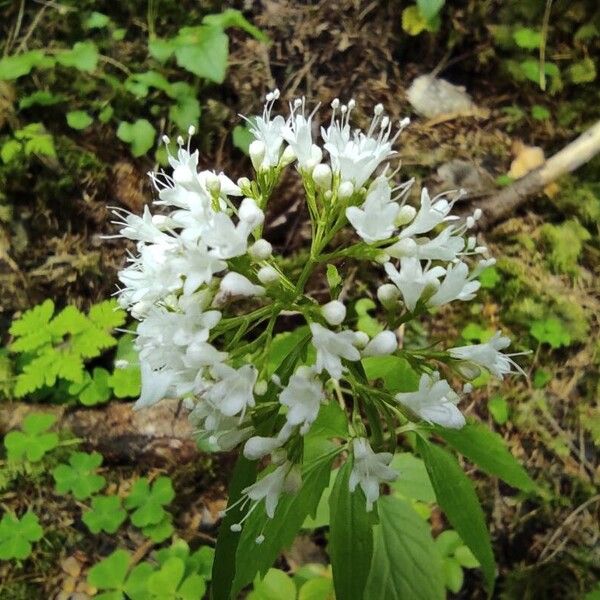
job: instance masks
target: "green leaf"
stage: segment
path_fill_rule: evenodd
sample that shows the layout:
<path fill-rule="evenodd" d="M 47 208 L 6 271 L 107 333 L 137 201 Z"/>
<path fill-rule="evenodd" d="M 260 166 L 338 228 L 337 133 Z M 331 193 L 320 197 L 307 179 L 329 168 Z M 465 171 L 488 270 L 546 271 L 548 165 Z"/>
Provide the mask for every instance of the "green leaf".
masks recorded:
<path fill-rule="evenodd" d="M 48 67 L 52 65 L 53 61 L 45 56 L 42 50 L 32 50 L 18 55 L 6 56 L 0 59 L 0 80 L 13 80 L 29 74 L 34 67 Z"/>
<path fill-rule="evenodd" d="M 139 396 L 141 391 L 141 374 L 138 367 L 129 367 L 122 369 L 120 368 L 116 368 L 110 377 L 108 383 L 112 387 L 114 395 L 119 399 L 126 398 L 134 398 Z"/>
<path fill-rule="evenodd" d="M 427 20 L 425 19 L 416 5 L 412 5 L 403 9 L 402 14 L 402 29 L 411 36 L 415 36 L 426 30 L 427 30 Z"/>
<path fill-rule="evenodd" d="M 381 331 L 383 330 L 383 326 L 374 318 L 368 313 L 376 308 L 376 304 L 370 298 L 362 298 L 356 302 L 354 307 L 358 317 L 356 326 L 358 330 L 362 331 L 371 337 L 373 337 Z"/>
<path fill-rule="evenodd" d="M 0 158 L 4 164 L 7 164 L 14 160 L 21 152 L 23 148 L 21 143 L 18 140 L 10 139 L 4 143 L 0 149 Z"/>
<path fill-rule="evenodd" d="M 0 522 L 0 560 L 24 560 L 31 554 L 32 548 L 31 542 L 37 541 L 41 539 L 43 535 L 43 529 L 39 524 L 38 517 L 32 512 L 28 511 L 20 520 L 15 516 L 5 513 Z"/>
<path fill-rule="evenodd" d="M 337 600 L 351 600 L 362 598 L 368 578 L 373 550 L 373 514 L 367 512 L 365 495 L 359 487 L 352 494 L 349 489 L 349 481 L 352 468 L 352 461 L 348 459 L 338 472 L 329 500 L 330 512 L 330 530 L 328 550 L 331 561 L 335 591 Z"/>
<path fill-rule="evenodd" d="M 142 533 L 156 543 L 162 542 L 171 536 L 174 530 L 171 520 L 171 515 L 164 510 L 163 518 L 157 523 L 148 525 L 142 528 Z"/>
<path fill-rule="evenodd" d="M 149 577 L 147 586 L 149 591 L 153 596 L 166 599 L 175 597 L 175 593 L 184 574 L 185 568 L 184 562 L 179 558 L 175 557 L 171 557 L 162 564 L 160 569 L 154 573 Z"/>
<path fill-rule="evenodd" d="M 174 40 L 171 40 L 156 38 L 149 40 L 148 47 L 150 55 L 161 63 L 166 62 L 175 50 L 176 44 Z"/>
<path fill-rule="evenodd" d="M 386 390 L 393 393 L 415 391 L 418 386 L 418 375 L 412 368 L 406 359 L 398 356 L 383 356 L 379 357 L 368 357 L 362 360 L 362 364 L 364 368 L 366 375 L 369 380 L 375 380 L 380 379 L 384 382 Z"/>
<path fill-rule="evenodd" d="M 530 28 L 518 28 L 513 34 L 513 38 L 515 42 L 520 48 L 527 49 L 535 49 L 540 47 L 542 43 L 542 37 L 541 33 Z"/>
<path fill-rule="evenodd" d="M 499 477 L 507 483 L 526 492 L 535 492 L 537 488 L 535 483 L 513 456 L 500 436 L 484 425 L 476 423 L 469 423 L 459 430 L 454 430 L 438 427 L 435 432 L 455 449 L 490 475 Z"/>
<path fill-rule="evenodd" d="M 273 519 L 267 519 L 263 507 L 258 507 L 244 523 L 236 553 L 235 569 L 235 579 L 233 585 L 233 595 L 237 594 L 244 586 L 251 582 L 257 573 L 265 573 L 275 560 L 282 548 L 290 545 L 308 514 L 314 514 L 323 491 L 329 482 L 329 474 L 334 455 L 341 450 L 335 448 L 321 455 L 318 460 L 308 464 L 303 471 L 303 485 L 295 495 L 284 494 L 280 499 Z M 257 551 L 256 538 L 262 533 L 266 538 Z"/>
<path fill-rule="evenodd" d="M 88 574 L 87 580 L 88 584 L 100 590 L 123 590 L 126 576 L 131 558 L 129 552 L 118 548 L 114 552 L 91 568 Z"/>
<path fill-rule="evenodd" d="M 21 460 L 26 459 L 32 462 L 36 462 L 42 459 L 46 453 L 58 446 L 59 441 L 58 434 L 46 431 L 55 423 L 56 419 L 53 415 L 40 413 L 32 413 L 25 418 L 22 427 L 23 431 L 11 431 L 4 437 L 4 442 L 9 460 Z"/>
<path fill-rule="evenodd" d="M 109 122 L 111 119 L 114 113 L 114 109 L 110 105 L 106 105 L 98 114 L 98 119 L 101 123 L 105 124 Z"/>
<path fill-rule="evenodd" d="M 292 579 L 284 572 L 278 569 L 270 568 L 262 579 L 257 575 L 254 581 L 254 589 L 248 596 L 248 600 L 292 600 L 296 598 L 296 587 Z"/>
<path fill-rule="evenodd" d="M 220 84 L 224 81 L 227 67 L 229 48 L 229 38 L 220 27 L 208 26 L 204 25 L 196 27 L 185 27 L 180 30 L 177 40 L 177 46 L 175 50 L 177 65 L 198 76 Z"/>
<path fill-rule="evenodd" d="M 305 582 L 299 590 L 298 600 L 335 600 L 333 585 L 332 580 L 326 577 L 316 577 Z"/>
<path fill-rule="evenodd" d="M 498 271 L 495 267 L 491 266 L 492 267 L 488 267 L 481 272 L 478 278 L 482 288 L 487 289 L 493 289 L 502 279 Z"/>
<path fill-rule="evenodd" d="M 533 378 L 532 383 L 534 388 L 539 389 L 544 387 L 552 380 L 553 376 L 551 372 L 543 369 L 536 369 Z"/>
<path fill-rule="evenodd" d="M 93 453 L 89 454 L 81 452 L 76 452 L 70 454 L 69 465 L 62 464 L 55 467 L 52 473 L 55 480 L 57 492 L 61 494 L 72 492 L 77 500 L 82 500 L 88 498 L 103 488 L 106 482 L 105 478 L 93 472 L 102 464 L 102 456 L 98 453 Z"/>
<path fill-rule="evenodd" d="M 417 0 L 417 5 L 421 14 L 425 19 L 426 21 L 430 21 L 438 15 L 445 3 L 445 0 Z"/>
<path fill-rule="evenodd" d="M 488 405 L 488 409 L 494 420 L 497 424 L 502 425 L 508 421 L 509 417 L 509 407 L 508 403 L 506 399 L 500 395 L 496 395 L 489 399 Z"/>
<path fill-rule="evenodd" d="M 83 383 L 72 384 L 69 388 L 69 393 L 78 397 L 80 402 L 87 407 L 106 402 L 111 398 L 110 378 L 110 374 L 104 369 L 100 367 L 96 367 L 93 371 L 93 376 L 91 377 L 86 372 Z"/>
<path fill-rule="evenodd" d="M 150 525 L 158 525 L 164 518 L 166 513 L 163 506 L 168 505 L 173 499 L 175 495 L 170 478 L 165 476 L 160 476 L 150 487 L 147 478 L 142 478 L 136 481 L 125 501 L 125 507 L 130 510 L 135 509 L 131 516 L 131 520 L 134 525 L 138 527 L 144 527 Z"/>
<path fill-rule="evenodd" d="M 59 94 L 54 94 L 45 90 L 39 90 L 31 94 L 20 99 L 19 104 L 19 109 L 24 110 L 33 106 L 49 106 L 64 102 L 65 98 Z"/>
<path fill-rule="evenodd" d="M 76 68 L 77 70 L 85 72 L 91 72 L 95 70 L 97 65 L 99 54 L 96 46 L 92 41 L 76 42 L 72 49 L 63 52 L 56 55 L 57 62 L 63 66 Z"/>
<path fill-rule="evenodd" d="M 581 61 L 570 65 L 568 69 L 568 75 L 573 84 L 580 84 L 592 82 L 596 79 L 597 73 L 595 63 L 590 57 L 586 57 Z"/>
<path fill-rule="evenodd" d="M 434 503 L 436 499 L 435 493 L 431 484 L 427 470 L 422 460 L 418 458 L 411 453 L 400 453 L 395 455 L 390 466 L 399 473 L 399 477 L 389 485 L 394 491 L 399 493 L 407 499 L 411 499 L 429 503 Z"/>
<path fill-rule="evenodd" d="M 120 497 L 114 496 L 96 496 L 92 498 L 91 505 L 91 510 L 85 511 L 82 516 L 83 521 L 92 533 L 97 534 L 101 531 L 111 534 L 115 533 L 127 517 L 127 513 L 122 509 Z"/>
<path fill-rule="evenodd" d="M 222 13 L 209 15 L 205 16 L 202 22 L 207 25 L 226 29 L 230 27 L 235 27 L 241 29 L 259 41 L 266 43 L 270 41 L 267 35 L 247 20 L 240 11 L 233 9 L 225 9 Z"/>
<path fill-rule="evenodd" d="M 25 312 L 20 319 L 13 321 L 9 331 L 10 334 L 21 339 L 13 342 L 9 347 L 12 351 L 17 352 L 31 351 L 50 341 L 51 337 L 48 329 L 48 325 L 54 312 L 54 303 L 49 299 L 41 304 Z"/>
<path fill-rule="evenodd" d="M 445 530 L 438 535 L 435 539 L 435 544 L 438 551 L 442 557 L 453 556 L 455 552 L 462 544 L 462 540 L 456 531 L 452 530 Z"/>
<path fill-rule="evenodd" d="M 327 266 L 326 276 L 332 297 L 337 297 L 340 288 L 342 283 L 342 279 L 335 265 L 329 264 Z"/>
<path fill-rule="evenodd" d="M 154 573 L 155 569 L 151 564 L 146 562 L 137 565 L 131 570 L 123 587 L 123 590 L 130 600 L 148 600 L 148 594 L 149 594 L 147 586 L 149 577 Z"/>
<path fill-rule="evenodd" d="M 138 119 L 133 123 L 121 122 L 117 130 L 117 137 L 121 140 L 130 144 L 132 153 L 134 157 L 140 157 L 147 153 L 154 145 L 156 134 L 155 128 L 145 119 Z"/>
<path fill-rule="evenodd" d="M 249 155 L 249 148 L 250 144 L 254 139 L 254 137 L 247 126 L 243 125 L 236 125 L 233 130 L 232 134 L 232 138 L 233 144 L 236 148 L 240 149 L 244 154 Z"/>
<path fill-rule="evenodd" d="M 429 443 L 419 436 L 416 441 L 418 449 L 425 462 L 438 502 L 452 526 L 472 551 L 481 564 L 489 594 L 493 591 L 496 574 L 496 566 L 484 514 L 470 479 L 465 475 L 453 456 L 438 446 Z"/>
<path fill-rule="evenodd" d="M 198 124 L 201 112 L 200 103 L 196 97 L 189 95 L 182 95 L 177 97 L 176 104 L 172 105 L 169 110 L 169 117 L 176 125 L 181 130 L 187 131 L 190 126 L 198 127 Z"/>
<path fill-rule="evenodd" d="M 72 128 L 76 130 L 81 130 L 85 129 L 93 123 L 93 119 L 87 112 L 80 110 L 71 111 L 66 114 L 66 118 L 68 125 Z"/>
<path fill-rule="evenodd" d="M 462 587 L 464 580 L 463 570 L 457 560 L 451 557 L 446 557 L 443 561 L 443 570 L 445 585 L 448 589 L 454 593 L 458 593 Z"/>
<path fill-rule="evenodd" d="M 242 514 L 238 506 L 233 506 L 241 496 L 244 488 L 255 482 L 257 474 L 257 465 L 256 461 L 249 461 L 241 453 L 235 465 L 228 489 L 229 507 L 220 526 L 212 570 L 212 600 L 230 600 L 232 588 L 236 572 L 236 554 L 240 541 L 240 534 L 230 530 L 231 525 L 241 520 Z"/>
<path fill-rule="evenodd" d="M 549 119 L 551 115 L 549 110 L 545 107 L 540 105 L 534 105 L 531 109 L 531 114 L 534 119 L 541 121 L 545 121 Z"/>
<path fill-rule="evenodd" d="M 87 29 L 101 29 L 106 27 L 111 23 L 110 17 L 102 13 L 95 11 L 93 11 L 87 18 L 84 22 L 83 26 Z"/>
<path fill-rule="evenodd" d="M 530 328 L 531 335 L 540 343 L 547 343 L 554 349 L 570 345 L 571 339 L 569 332 L 562 322 L 554 318 L 539 320 L 533 322 Z"/>
<path fill-rule="evenodd" d="M 432 540 L 429 526 L 411 507 L 406 501 L 390 496 L 379 498 L 378 507 L 379 524 L 374 528 L 374 550 L 368 582 L 364 596 L 364 600 L 405 600 L 412 598 L 422 600 L 441 600 L 445 598 L 444 586 L 441 573 L 442 563 Z"/>
<path fill-rule="evenodd" d="M 471 568 L 479 568 L 480 564 L 471 551 L 468 547 L 464 545 L 460 545 L 454 553 L 454 557 L 459 563 L 462 567 Z"/>

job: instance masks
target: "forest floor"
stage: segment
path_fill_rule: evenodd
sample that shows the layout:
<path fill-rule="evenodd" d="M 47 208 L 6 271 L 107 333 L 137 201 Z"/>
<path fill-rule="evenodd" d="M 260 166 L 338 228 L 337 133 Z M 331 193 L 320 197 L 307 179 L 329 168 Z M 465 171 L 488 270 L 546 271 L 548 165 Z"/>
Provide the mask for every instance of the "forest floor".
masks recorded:
<path fill-rule="evenodd" d="M 543 498 L 526 498 L 464 464 L 476 482 L 490 525 L 500 576 L 499 593 L 505 598 L 580 598 L 600 576 L 600 495 L 597 484 L 600 474 L 599 341 L 600 273 L 598 226 L 600 215 L 600 158 L 595 159 L 545 192 L 530 198 L 518 213 L 479 235 L 499 261 L 476 302 L 468 308 L 445 308 L 409 334 L 425 343 L 445 335 L 477 342 L 500 326 L 532 353 L 521 361 L 530 378 L 511 378 L 499 384 L 480 380 L 465 413 L 486 422 L 507 441 L 513 453 L 548 494 Z M 398 147 L 404 175 L 435 190 L 466 186 L 482 197 L 502 185 L 514 161 L 527 161 L 528 147 L 540 147 L 549 157 L 599 117 L 600 107 L 589 87 L 568 88 L 553 95 L 530 83 L 515 81 L 501 66 L 507 58 L 495 45 L 481 9 L 468 2 L 453 10 L 439 33 L 409 37 L 402 29 L 400 4 L 341 0 L 305 4 L 275 0 L 256 4 L 246 16 L 273 40 L 269 48 L 238 30 L 230 30 L 230 65 L 224 84 L 201 87 L 202 121 L 196 142 L 201 148 L 201 167 L 222 169 L 234 180 L 248 172 L 248 158 L 230 142 L 233 127 L 241 122 L 237 115 L 259 112 L 265 92 L 278 86 L 285 102 L 299 94 L 327 106 L 334 97 L 355 98 L 364 118 L 374 104 L 382 102 L 393 118 L 413 117 Z M 0 341 L 6 342 L 12 317 L 49 297 L 60 307 L 72 303 L 84 309 L 112 294 L 126 253 L 122 240 L 102 240 L 101 235 L 111 233 L 109 206 L 116 205 L 138 212 L 153 196 L 145 173 L 154 166 L 151 157 L 132 158 L 110 126 L 98 124 L 82 132 L 74 132 L 50 112 L 44 123 L 61 142 L 57 160 L 30 160 L 16 166 L 0 165 Z M 53 495 L 52 479 L 41 477 L 20 479 L 14 487 L 0 490 L 0 506 L 18 511 L 28 505 L 46 514 L 45 526 L 63 531 L 21 566 L 0 562 L 1 599 L 53 597 L 80 576 L 80 571 L 118 544 L 115 536 L 93 537 L 80 522 L 78 502 Z M 135 462 L 127 461 L 122 453 L 114 457 L 110 486 L 126 488 L 138 474 L 169 473 L 178 495 L 173 510 L 177 533 L 192 544 L 213 543 L 218 513 L 226 502 L 226 483 L 233 459 L 199 454 L 185 444 L 186 431 L 174 433 L 167 451 L 134 452 Z M 465 87 L 479 109 L 469 115 L 432 119 L 416 116 L 405 94 L 414 78 L 443 64 L 440 76 Z M 266 235 L 278 248 L 297 249 L 309 234 L 299 200 L 297 184 L 290 180 L 279 186 L 269 211 Z M 133 11 L 98 2 L 86 4 L 131 28 L 126 41 L 117 47 L 119 62 L 132 66 L 144 63 L 147 26 Z M 31 49 L 49 39 L 64 40 L 70 32 L 50 3 L 30 36 Z M 24 125 L 24 116 L 11 109 L 16 91 L 0 80 L 0 134 Z M 324 559 L 319 536 L 298 543 L 280 565 Z M 155 25 L 170 34 L 202 12 L 182 2 Z M 458 598 L 484 598 L 478 574 L 470 571 Z M 142 555 L 150 551 L 139 534 L 127 529 L 121 542 Z M 11 7 L 0 3 L 6 34 L 19 16 Z M 1 418 L 14 418 L 20 408 L 0 403 Z M 548 118 L 532 117 L 532 106 L 547 107 Z M 40 8 L 26 10 L 24 23 L 31 24 Z"/>

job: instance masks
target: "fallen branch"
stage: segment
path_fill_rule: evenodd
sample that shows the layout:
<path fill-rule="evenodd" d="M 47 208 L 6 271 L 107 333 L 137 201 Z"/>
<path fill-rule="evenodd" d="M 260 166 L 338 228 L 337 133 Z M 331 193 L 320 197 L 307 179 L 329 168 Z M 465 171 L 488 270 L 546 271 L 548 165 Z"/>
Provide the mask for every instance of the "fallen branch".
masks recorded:
<path fill-rule="evenodd" d="M 66 407 L 62 406 L 20 403 L 0 405 L 0 436 L 20 426 L 24 418 L 32 412 L 52 413 L 57 419 L 56 430 L 69 430 L 74 435 L 82 439 L 82 445 L 89 450 L 96 450 L 103 454 L 107 462 L 114 462 L 156 464 L 183 463 L 191 461 L 200 455 L 192 435 L 192 427 L 187 419 L 187 411 L 180 410 L 180 402 L 176 400 L 164 400 L 154 406 L 140 411 L 133 411 L 131 403 L 116 402 L 97 408 Z"/>
<path fill-rule="evenodd" d="M 473 208 L 481 208 L 483 214 L 477 225 L 479 229 L 484 230 L 512 214 L 530 196 L 540 191 L 549 184 L 563 175 L 571 172 L 587 162 L 600 152 L 600 120 L 598 122 L 572 142 L 549 159 L 542 165 L 529 173 L 498 193 L 479 201 L 473 202 L 469 207 L 468 214 L 472 213 Z"/>

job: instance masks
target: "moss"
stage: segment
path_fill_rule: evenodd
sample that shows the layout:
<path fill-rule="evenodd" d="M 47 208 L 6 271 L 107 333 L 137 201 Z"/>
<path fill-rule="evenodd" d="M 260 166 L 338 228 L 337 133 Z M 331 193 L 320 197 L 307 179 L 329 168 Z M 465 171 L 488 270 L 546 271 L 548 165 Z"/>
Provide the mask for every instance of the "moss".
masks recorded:
<path fill-rule="evenodd" d="M 587 229 L 580 224 L 577 220 L 571 219 L 559 225 L 555 225 L 547 223 L 541 227 L 539 231 L 541 239 L 546 247 L 547 252 L 545 257 L 553 271 L 576 276 L 579 272 L 578 262 L 582 252 L 584 242 L 590 240 L 591 236 Z"/>
<path fill-rule="evenodd" d="M 575 215 L 586 225 L 597 225 L 600 221 L 600 184 L 582 182 L 572 176 L 561 181 L 561 192 L 552 200 L 556 207 L 560 210 L 562 214 Z"/>

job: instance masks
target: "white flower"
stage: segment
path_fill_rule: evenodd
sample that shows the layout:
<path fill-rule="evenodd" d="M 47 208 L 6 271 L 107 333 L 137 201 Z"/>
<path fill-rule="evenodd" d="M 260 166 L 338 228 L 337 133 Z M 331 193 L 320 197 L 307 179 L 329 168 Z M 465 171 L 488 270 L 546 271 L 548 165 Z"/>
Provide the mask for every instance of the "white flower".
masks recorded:
<path fill-rule="evenodd" d="M 289 117 L 281 133 L 283 137 L 293 152 L 298 161 L 298 166 L 302 169 L 309 169 L 313 167 L 321 161 L 322 155 L 321 149 L 313 143 L 312 136 L 312 119 L 317 109 L 307 117 L 305 115 L 305 98 L 295 100 Z"/>
<path fill-rule="evenodd" d="M 262 478 L 255 483 L 243 489 L 242 493 L 252 500 L 258 502 L 265 499 L 265 510 L 268 517 L 273 519 L 280 496 L 283 492 L 294 493 L 298 491 L 301 480 L 299 477 L 298 467 L 287 461 L 279 466 L 273 471 Z"/>
<path fill-rule="evenodd" d="M 438 288 L 439 284 L 438 279 L 446 272 L 443 267 L 437 266 L 423 272 L 422 264 L 417 258 L 411 257 L 403 257 L 400 261 L 400 272 L 389 262 L 384 265 L 385 271 L 401 293 L 405 304 L 410 311 L 414 310 L 417 303 L 425 293 L 432 293 Z"/>
<path fill-rule="evenodd" d="M 429 423 L 434 423 L 445 427 L 458 429 L 465 425 L 465 418 L 456 406 L 460 400 L 459 396 L 452 389 L 446 380 L 439 378 L 439 373 L 434 373 L 433 377 L 427 374 L 423 374 L 420 379 L 418 392 L 399 393 L 395 396 L 396 400 L 408 408 L 417 415 Z"/>
<path fill-rule="evenodd" d="M 246 408 L 255 406 L 253 388 L 259 374 L 253 365 L 245 365 L 237 369 L 223 363 L 218 363 L 212 369 L 213 375 L 219 379 L 208 390 L 204 395 L 204 399 L 226 416 L 233 416 L 245 412 Z"/>
<path fill-rule="evenodd" d="M 511 342 L 508 337 L 502 336 L 500 332 L 496 332 L 494 336 L 486 343 L 472 345 L 453 348 L 449 349 L 449 354 L 454 358 L 461 360 L 468 361 L 485 368 L 498 378 L 502 379 L 505 374 L 517 372 L 526 375 L 522 369 L 511 357 L 517 354 L 507 355 L 500 351 L 509 346 Z"/>
<path fill-rule="evenodd" d="M 284 427 L 277 436 L 272 437 L 256 436 L 250 437 L 245 444 L 243 452 L 244 456 L 249 460 L 258 460 L 272 453 L 279 448 L 281 448 L 288 439 L 292 429 Z"/>
<path fill-rule="evenodd" d="M 285 126 L 285 121 L 283 117 L 279 115 L 272 119 L 271 114 L 274 102 L 278 99 L 280 95 L 279 90 L 275 90 L 267 94 L 262 116 L 257 116 L 250 119 L 243 117 L 250 125 L 249 129 L 256 141 L 262 143 L 263 155 L 257 168 L 268 169 L 278 165 L 283 138 L 282 133 Z"/>
<path fill-rule="evenodd" d="M 370 243 L 389 238 L 393 233 L 396 227 L 395 223 L 400 207 L 397 203 L 391 200 L 391 190 L 386 176 L 380 176 L 371 184 L 364 203 L 361 207 L 351 206 L 346 209 L 346 216 L 361 238 Z"/>
<path fill-rule="evenodd" d="M 156 371 L 152 370 L 149 364 L 144 361 L 140 361 L 141 381 L 141 391 L 140 396 L 134 405 L 134 409 L 137 410 L 154 405 L 165 397 L 174 379 L 174 375 L 172 371 L 166 370 Z"/>
<path fill-rule="evenodd" d="M 341 359 L 355 361 L 360 359 L 360 353 L 353 344 L 355 340 L 354 332 L 350 331 L 333 332 L 317 323 L 312 323 L 310 327 L 312 335 L 312 343 L 317 351 L 315 370 L 318 374 L 324 370 L 328 371 L 329 375 L 336 380 L 340 379 L 343 369 Z"/>
<path fill-rule="evenodd" d="M 150 213 L 148 206 L 144 206 L 143 214 L 142 218 L 123 209 L 113 209 L 112 213 L 121 220 L 111 222 L 122 227 L 119 236 L 107 236 L 110 237 L 124 237 L 131 240 L 149 243 L 157 243 L 166 241 L 169 237 L 157 226 L 157 222 Z"/>
<path fill-rule="evenodd" d="M 346 308 L 343 303 L 337 300 L 332 300 L 326 304 L 321 307 L 321 312 L 323 316 L 329 325 L 337 326 L 341 324 L 344 320 L 346 316 Z"/>
<path fill-rule="evenodd" d="M 248 237 L 254 226 L 246 221 L 240 220 L 236 226 L 229 215 L 224 212 L 218 212 L 213 217 L 202 234 L 203 239 L 208 246 L 212 248 L 211 253 L 218 258 L 223 259 L 233 258 L 245 254 L 248 246 Z"/>
<path fill-rule="evenodd" d="M 383 162 L 396 153 L 391 148 L 402 129 L 402 125 L 397 133 L 391 138 L 391 130 L 392 126 L 388 117 L 383 115 L 383 109 L 381 105 L 376 106 L 371 124 L 366 134 L 359 130 L 352 133 L 350 129 L 349 120 L 350 114 L 355 105 L 353 99 L 346 105 L 340 107 L 341 116 L 338 120 L 336 116 L 339 100 L 332 103 L 333 112 L 332 121 L 328 128 L 321 128 L 321 134 L 325 143 L 324 147 L 329 152 L 333 171 L 339 173 L 342 181 L 351 181 L 357 189 L 361 187 L 371 176 L 377 167 Z"/>
<path fill-rule="evenodd" d="M 362 489 L 366 498 L 367 511 L 371 511 L 374 503 L 379 497 L 379 488 L 381 483 L 394 481 L 398 476 L 397 472 L 389 466 L 394 454 L 386 452 L 375 453 L 372 449 L 367 439 L 363 438 L 356 438 L 353 442 L 353 451 L 354 461 L 349 480 L 349 489 L 353 493 L 359 484 Z"/>
<path fill-rule="evenodd" d="M 306 434 L 317 417 L 321 403 L 325 400 L 322 385 L 313 369 L 305 366 L 300 366 L 290 378 L 288 384 L 281 392 L 279 396 L 279 402 L 283 405 L 289 407 L 286 416 L 286 421 L 292 426 L 301 425 L 300 432 L 302 435 Z"/>
<path fill-rule="evenodd" d="M 380 332 L 370 341 L 362 352 L 363 356 L 382 356 L 391 354 L 397 350 L 398 346 L 396 335 L 392 331 L 386 330 Z"/>
<path fill-rule="evenodd" d="M 467 265 L 463 261 L 455 265 L 450 264 L 447 269 L 446 273 L 437 290 L 428 300 L 428 304 L 432 306 L 439 306 L 457 299 L 464 301 L 473 299 L 480 286 L 479 281 L 473 281 L 474 274 L 469 275 L 469 270 Z"/>
<path fill-rule="evenodd" d="M 443 194 L 431 199 L 428 192 L 427 188 L 423 188 L 421 194 L 421 205 L 419 210 L 409 226 L 406 227 L 400 234 L 401 238 L 427 233 L 442 222 L 450 220 L 458 219 L 458 217 L 448 216 L 457 198 L 450 202 L 445 198 Z"/>
<path fill-rule="evenodd" d="M 224 297 L 235 296 L 251 297 L 254 296 L 261 296 L 265 294 L 265 288 L 261 286 L 253 284 L 247 277 L 235 272 L 230 272 L 225 275 L 220 284 L 220 292 Z"/>
<path fill-rule="evenodd" d="M 205 244 L 201 242 L 191 244 L 185 244 L 184 248 L 181 253 L 172 262 L 173 266 L 184 279 L 183 290 L 184 295 L 189 295 L 194 293 L 201 285 L 210 283 L 215 273 L 223 271 L 227 266 L 226 262 L 210 254 Z"/>

